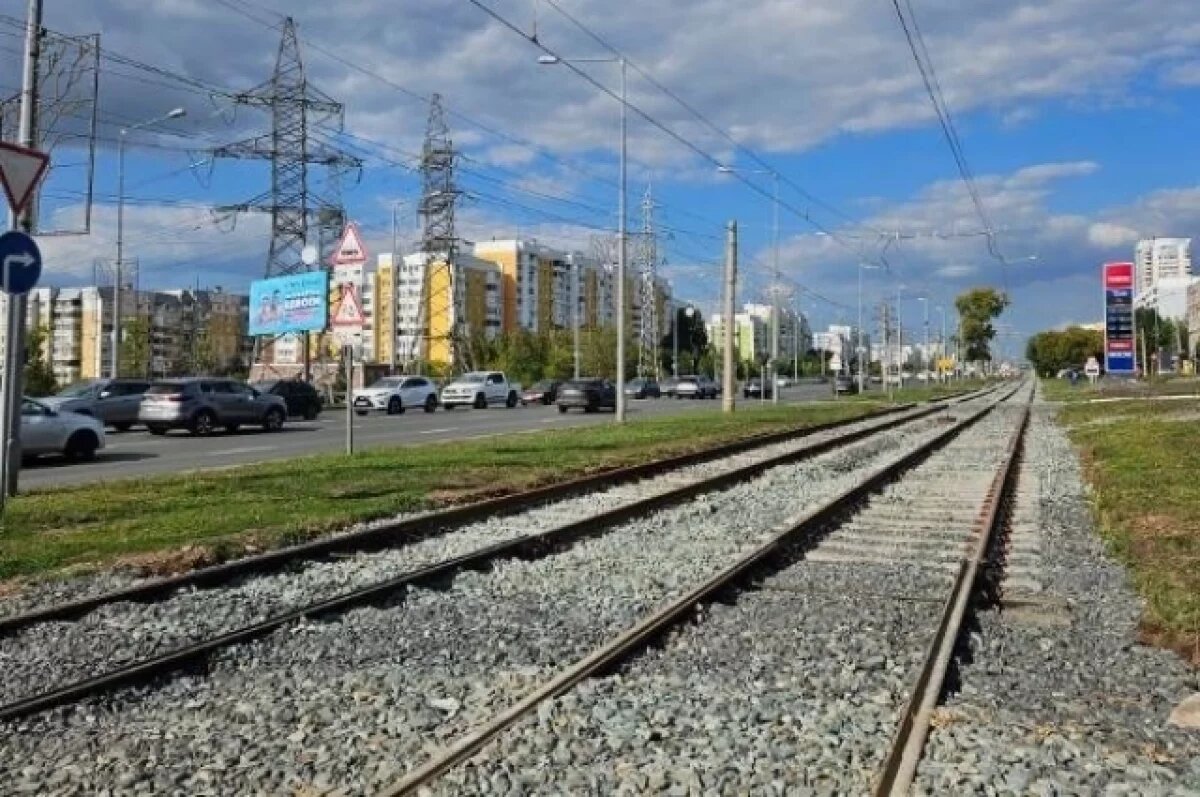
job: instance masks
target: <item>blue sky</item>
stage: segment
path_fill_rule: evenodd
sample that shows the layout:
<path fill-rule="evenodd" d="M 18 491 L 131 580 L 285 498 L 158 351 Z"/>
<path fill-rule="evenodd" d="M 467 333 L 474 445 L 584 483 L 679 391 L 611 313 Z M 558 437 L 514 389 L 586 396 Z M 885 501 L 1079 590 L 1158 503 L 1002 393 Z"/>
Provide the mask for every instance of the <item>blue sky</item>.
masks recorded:
<path fill-rule="evenodd" d="M 1156 0 L 1131 5 L 1110 0 L 964 3 L 942 0 L 912 2 L 1002 252 L 1014 261 L 1005 269 L 988 253 L 984 237 L 938 238 L 932 233 L 981 229 L 888 1 L 818 0 L 802 4 L 747 0 L 733 17 L 721 0 L 664 0 L 656 5 L 555 1 L 770 166 L 838 211 L 832 212 L 783 186 L 783 200 L 837 235 L 831 238 L 787 210 L 781 215 L 781 271 L 817 325 L 855 316 L 856 262 L 877 257 L 888 234 L 901 234 L 886 250 L 892 273 L 868 273 L 868 303 L 897 288 L 944 305 L 967 286 L 1006 286 L 1015 302 L 1003 322 L 1017 334 L 1099 317 L 1099 263 L 1130 257 L 1137 236 L 1200 234 L 1200 23 L 1184 3 Z M 127 241 L 147 287 L 199 284 L 240 289 L 263 271 L 267 241 L 265 218 L 246 216 L 219 221 L 208 208 L 250 199 L 268 187 L 264 165 L 226 160 L 188 170 L 208 148 L 267 130 L 265 115 L 232 107 L 227 95 L 266 79 L 278 41 L 276 12 L 285 9 L 297 19 L 310 80 L 346 105 L 346 142 L 367 158 L 363 173 L 344 180 L 343 201 L 375 249 L 390 247 L 392 204 L 403 201 L 401 239 L 414 237 L 417 179 L 404 165 L 419 148 L 429 92 L 440 91 L 450 109 L 452 134 L 462 153 L 460 227 L 467 238 L 522 235 L 586 250 L 590 237 L 616 225 L 615 102 L 561 67 L 539 67 L 536 48 L 465 0 L 362 0 L 349 8 L 301 0 L 290 2 L 173 0 L 147 6 L 127 0 L 48 0 L 45 23 L 64 34 L 101 33 L 105 48 L 126 61 L 105 59 L 101 80 L 101 137 L 92 235 L 45 240 L 49 282 L 65 285 L 91 282 L 94 260 L 115 255 L 116 136 L 120 126 L 184 105 L 189 116 L 129 135 Z M 660 243 L 676 292 L 710 310 L 718 295 L 723 222 L 735 217 L 742 229 L 742 300 L 759 300 L 769 280 L 771 203 L 634 115 L 630 124 L 630 225 L 640 227 L 639 204 L 647 183 L 653 184 L 657 220 L 672 231 Z M 753 161 L 639 76 L 630 74 L 630 101 L 717 161 L 755 169 Z M 529 33 L 537 10 L 538 39 L 567 56 L 596 55 L 601 47 L 545 1 L 489 0 L 484 4 Z M 52 227 L 79 219 L 80 157 L 68 138 L 58 142 L 42 215 Z M 10 92 L 19 30 L 0 24 L 0 88 Z M 616 69 L 596 63 L 585 68 L 599 83 L 615 88 Z M 148 64 L 219 90 L 210 93 L 143 69 Z M 919 323 L 920 304 L 905 301 L 906 326 Z M 769 195 L 770 177 L 746 175 Z M 2 13 L 17 17 L 23 4 L 9 0 Z"/>

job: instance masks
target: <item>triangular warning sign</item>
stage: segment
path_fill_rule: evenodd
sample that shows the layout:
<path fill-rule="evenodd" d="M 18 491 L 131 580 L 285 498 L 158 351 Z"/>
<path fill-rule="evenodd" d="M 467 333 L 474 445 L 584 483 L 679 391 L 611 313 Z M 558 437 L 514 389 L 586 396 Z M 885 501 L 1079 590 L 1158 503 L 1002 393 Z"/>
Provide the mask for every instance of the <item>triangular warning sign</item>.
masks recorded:
<path fill-rule="evenodd" d="M 0 182 L 3 186 L 13 213 L 18 213 L 25 207 L 49 165 L 49 154 L 8 143 L 0 142 Z"/>
<path fill-rule="evenodd" d="M 341 266 L 360 265 L 367 263 L 368 257 L 359 232 L 357 226 L 352 222 L 347 224 L 342 237 L 332 257 L 332 264 Z"/>
<path fill-rule="evenodd" d="M 337 286 L 338 293 L 335 304 L 331 325 L 336 326 L 361 326 L 365 321 L 365 316 L 359 296 L 357 287 L 351 282 L 344 282 Z"/>

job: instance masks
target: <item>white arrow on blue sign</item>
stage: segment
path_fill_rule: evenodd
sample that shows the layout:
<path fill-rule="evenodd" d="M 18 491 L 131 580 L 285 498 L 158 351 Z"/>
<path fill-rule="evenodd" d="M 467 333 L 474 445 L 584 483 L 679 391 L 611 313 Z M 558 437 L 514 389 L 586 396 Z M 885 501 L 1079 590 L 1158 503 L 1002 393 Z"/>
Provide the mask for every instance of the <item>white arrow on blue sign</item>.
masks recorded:
<path fill-rule="evenodd" d="M 14 230 L 0 234 L 0 289 L 9 294 L 26 294 L 38 284 L 42 271 L 42 257 L 39 249 L 33 238 L 23 232 Z"/>

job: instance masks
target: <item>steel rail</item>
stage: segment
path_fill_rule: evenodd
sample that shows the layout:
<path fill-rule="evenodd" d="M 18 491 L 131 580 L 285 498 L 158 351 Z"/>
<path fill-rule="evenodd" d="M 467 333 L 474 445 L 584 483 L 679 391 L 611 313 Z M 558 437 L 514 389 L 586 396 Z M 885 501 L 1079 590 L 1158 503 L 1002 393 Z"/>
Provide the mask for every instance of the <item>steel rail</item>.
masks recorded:
<path fill-rule="evenodd" d="M 450 769 L 467 760 L 497 736 L 534 710 L 545 701 L 564 694 L 586 679 L 608 671 L 690 617 L 696 605 L 709 601 L 721 593 L 759 573 L 788 546 L 817 535 L 823 527 L 874 491 L 897 478 L 905 471 L 948 443 L 965 429 L 977 422 L 1013 394 L 1009 394 L 955 422 L 944 431 L 890 463 L 876 468 L 857 484 L 787 522 L 787 528 L 700 585 L 652 614 L 570 666 L 480 727 L 451 742 L 440 754 L 377 793 L 377 797 L 398 797 L 415 794 Z"/>
<path fill-rule="evenodd" d="M 774 467 L 806 459 L 938 413 L 945 408 L 928 404 L 905 413 L 891 413 L 881 422 L 669 489 L 547 530 L 488 545 L 474 551 L 267 618 L 259 622 L 198 641 L 126 665 L 101 674 L 11 702 L 0 707 L 0 721 L 11 720 L 108 692 L 114 688 L 140 683 L 198 664 L 220 649 L 258 639 L 290 623 L 312 617 L 328 617 L 358 606 L 376 604 L 411 587 L 428 587 L 444 584 L 461 570 L 485 568 L 498 559 L 521 557 L 538 558 L 650 512 L 754 477 Z"/>
<path fill-rule="evenodd" d="M 976 531 L 968 545 L 943 609 L 938 627 L 916 679 L 900 722 L 872 791 L 876 797 L 907 795 L 920 761 L 934 711 L 939 700 L 964 619 L 993 538 L 1000 523 L 1002 507 L 1015 485 L 1018 464 L 1029 419 L 1029 403 L 1025 404 L 1018 427 L 1011 438 L 1002 463 L 997 472 L 975 525 Z"/>
<path fill-rule="evenodd" d="M 314 560 L 334 554 L 365 552 L 405 544 L 483 519 L 512 514 L 560 498 L 579 495 L 657 475 L 664 472 L 722 458 L 766 445 L 796 439 L 912 409 L 913 403 L 886 408 L 854 418 L 763 434 L 651 462 L 601 472 L 559 483 L 422 514 L 376 527 L 286 547 L 64 603 L 37 609 L 0 619 L 0 638 L 40 623 L 77 619 L 102 606 L 118 602 L 153 602 L 185 587 L 213 587 L 245 576 L 279 571 L 296 562 Z M 958 395 L 938 398 L 936 402 L 948 402 L 958 399 Z"/>

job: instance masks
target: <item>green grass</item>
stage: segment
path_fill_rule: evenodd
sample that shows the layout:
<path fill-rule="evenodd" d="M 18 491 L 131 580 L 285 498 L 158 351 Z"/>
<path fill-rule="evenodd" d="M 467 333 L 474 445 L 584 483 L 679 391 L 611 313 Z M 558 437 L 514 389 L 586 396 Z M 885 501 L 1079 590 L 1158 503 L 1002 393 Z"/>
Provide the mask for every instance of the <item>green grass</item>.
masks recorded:
<path fill-rule="evenodd" d="M 914 384 L 910 381 L 909 386 L 893 391 L 891 400 L 897 403 L 903 403 L 927 401 L 956 393 L 978 389 L 987 385 L 989 381 L 980 379 L 969 379 L 960 381 L 953 381 L 943 384 L 932 384 L 924 385 L 918 382 Z M 871 385 L 866 392 L 848 397 L 850 401 L 870 403 L 886 403 L 890 399 L 883 385 Z"/>
<path fill-rule="evenodd" d="M 1042 379 L 1043 394 L 1047 400 L 1067 403 L 1082 402 L 1095 399 L 1108 398 L 1151 398 L 1159 396 L 1200 395 L 1200 379 L 1189 377 L 1173 377 L 1168 379 L 1160 379 L 1151 383 L 1122 380 L 1100 381 L 1094 386 L 1085 379 L 1081 379 L 1074 387 L 1065 379 Z"/>
<path fill-rule="evenodd" d="M 1125 402 L 1098 404 L 1067 404 L 1060 412 L 1060 418 L 1081 450 L 1087 476 L 1094 489 L 1094 503 L 1101 533 L 1111 552 L 1127 565 L 1137 589 L 1148 603 L 1142 626 L 1146 639 L 1174 647 L 1200 665 L 1200 400 L 1155 403 Z"/>
<path fill-rule="evenodd" d="M 745 408 L 728 417 L 715 411 L 573 429 L 371 451 L 354 456 L 322 455 L 181 476 L 157 477 L 28 493 L 10 501 L 0 538 L 0 579 L 121 562 L 172 570 L 183 548 L 192 562 L 219 559 L 252 550 L 299 541 L 364 520 L 522 490 L 601 470 L 639 463 L 761 433 L 859 416 L 876 408 L 862 403 L 830 402 L 820 406 Z"/>

